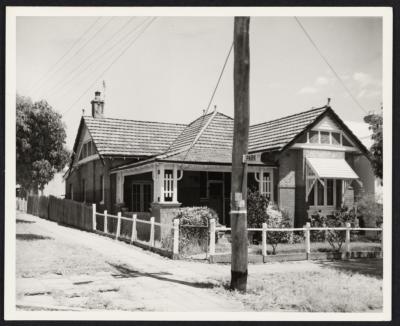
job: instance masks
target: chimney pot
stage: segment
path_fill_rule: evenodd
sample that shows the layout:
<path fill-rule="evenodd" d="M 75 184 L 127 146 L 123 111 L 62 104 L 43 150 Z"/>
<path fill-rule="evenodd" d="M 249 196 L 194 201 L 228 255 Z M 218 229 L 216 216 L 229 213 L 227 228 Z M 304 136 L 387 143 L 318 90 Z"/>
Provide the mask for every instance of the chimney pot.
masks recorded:
<path fill-rule="evenodd" d="M 92 109 L 92 117 L 95 118 L 103 118 L 104 110 L 104 102 L 101 98 L 101 92 L 96 90 L 94 99 L 91 101 Z"/>

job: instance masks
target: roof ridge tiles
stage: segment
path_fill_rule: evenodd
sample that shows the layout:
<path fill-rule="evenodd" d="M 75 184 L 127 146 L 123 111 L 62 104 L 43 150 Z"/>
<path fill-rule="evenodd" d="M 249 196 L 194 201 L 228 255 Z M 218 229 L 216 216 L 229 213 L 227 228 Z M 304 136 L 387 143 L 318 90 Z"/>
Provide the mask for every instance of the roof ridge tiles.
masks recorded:
<path fill-rule="evenodd" d="M 328 106 L 322 106 L 324 107 L 315 108 L 308 110 L 296 113 L 291 115 L 285 116 L 271 120 L 255 124 L 251 125 L 250 128 L 253 127 L 259 126 L 261 125 L 270 123 L 285 119 L 292 118 L 296 116 L 300 116 L 315 111 L 321 110 L 325 110 L 329 108 Z"/>
<path fill-rule="evenodd" d="M 146 120 L 124 119 L 126 118 L 111 118 L 107 117 L 99 118 L 94 118 L 91 116 L 83 116 L 84 119 L 85 117 L 85 121 L 88 117 L 91 121 L 96 121 L 115 120 L 127 122 L 131 122 L 148 123 L 160 124 L 171 125 L 184 126 L 188 126 L 188 124 L 171 122 L 170 122 L 150 121 Z"/>

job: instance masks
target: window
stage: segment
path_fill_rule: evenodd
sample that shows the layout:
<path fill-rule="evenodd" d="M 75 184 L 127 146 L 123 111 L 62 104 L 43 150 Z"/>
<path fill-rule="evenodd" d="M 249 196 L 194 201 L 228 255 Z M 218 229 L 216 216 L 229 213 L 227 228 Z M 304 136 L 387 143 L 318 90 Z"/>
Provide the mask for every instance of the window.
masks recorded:
<path fill-rule="evenodd" d="M 69 198 L 72 200 L 74 200 L 73 186 L 72 182 L 69 186 Z"/>
<path fill-rule="evenodd" d="M 334 204 L 334 199 L 333 194 L 334 190 L 333 183 L 334 185 L 333 179 L 328 179 L 326 180 L 327 196 L 327 205 L 329 206 L 333 206 Z"/>
<path fill-rule="evenodd" d="M 139 182 L 132 184 L 132 194 L 131 211 L 136 212 L 147 212 L 149 211 L 152 200 L 152 187 L 151 183 Z"/>
<path fill-rule="evenodd" d="M 321 144 L 330 144 L 330 134 L 331 133 L 322 131 L 320 132 Z"/>
<path fill-rule="evenodd" d="M 164 200 L 168 202 L 174 201 L 173 200 L 173 191 L 174 193 L 173 184 L 173 170 L 165 170 L 164 175 Z"/>
<path fill-rule="evenodd" d="M 317 193 L 316 191 L 317 199 L 317 205 L 320 206 L 324 206 L 324 186 L 319 180 L 316 182 L 317 186 Z"/>
<path fill-rule="evenodd" d="M 332 144 L 335 145 L 340 145 L 341 143 L 340 138 L 341 140 L 341 134 L 336 132 L 333 132 L 331 133 L 332 137 Z"/>
<path fill-rule="evenodd" d="M 340 182 L 340 180 L 332 179 L 322 179 L 322 183 L 320 180 L 316 180 L 311 189 L 308 196 L 308 204 L 311 206 L 332 206 L 337 207 L 337 199 L 338 195 L 335 190 L 336 190 L 336 184 Z"/>
<path fill-rule="evenodd" d="M 312 143 L 319 143 L 319 138 L 318 131 L 313 131 L 313 130 L 309 132 L 309 142 Z"/>
<path fill-rule="evenodd" d="M 336 145 L 334 146 L 342 145 L 351 147 L 352 145 L 346 138 L 345 136 L 342 136 L 341 132 L 321 131 L 316 130 L 312 130 L 308 132 L 308 143 L 314 144 L 331 145 Z"/>
<path fill-rule="evenodd" d="M 314 206 L 315 204 L 315 199 L 314 188 L 313 186 L 309 194 L 308 201 L 308 202 L 310 206 Z"/>
<path fill-rule="evenodd" d="M 82 179 L 82 201 L 85 202 L 86 202 L 86 180 L 84 179 Z"/>
<path fill-rule="evenodd" d="M 103 175 L 100 175 L 100 202 L 103 203 L 104 203 L 104 180 Z"/>
<path fill-rule="evenodd" d="M 81 150 L 79 157 L 79 160 L 81 160 L 87 157 L 95 154 L 95 150 L 94 145 L 92 141 L 90 141 L 82 145 Z"/>
<path fill-rule="evenodd" d="M 352 145 L 346 137 L 343 137 L 342 142 L 343 140 L 343 146 L 353 147 L 352 146 Z"/>
<path fill-rule="evenodd" d="M 266 196 L 267 199 L 270 200 L 272 199 L 272 181 L 271 174 L 268 172 L 264 172 L 263 177 L 262 183 L 261 194 Z"/>
<path fill-rule="evenodd" d="M 258 183 L 259 190 L 260 194 L 264 195 L 269 200 L 273 201 L 274 200 L 273 195 L 273 177 L 272 172 L 268 172 L 264 171 L 259 173 L 258 172 L 254 174 L 255 178 L 255 179 Z"/>

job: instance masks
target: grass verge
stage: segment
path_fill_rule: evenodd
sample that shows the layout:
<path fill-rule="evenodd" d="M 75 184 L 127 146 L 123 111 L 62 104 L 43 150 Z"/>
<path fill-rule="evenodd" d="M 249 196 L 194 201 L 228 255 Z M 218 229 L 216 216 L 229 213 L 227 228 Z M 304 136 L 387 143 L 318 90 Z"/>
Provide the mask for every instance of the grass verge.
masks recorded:
<path fill-rule="evenodd" d="M 227 289 L 229 285 L 225 282 L 225 287 L 219 290 L 230 296 L 240 301 L 249 309 L 256 311 L 276 311 L 317 312 L 359 312 L 376 311 L 382 309 L 382 281 L 376 278 L 357 274 L 353 274 L 341 272 L 334 270 L 326 269 L 326 270 L 307 272 L 290 272 L 265 275 L 255 278 L 249 278 L 248 282 L 247 293 L 243 294 L 236 291 L 231 292 Z"/>

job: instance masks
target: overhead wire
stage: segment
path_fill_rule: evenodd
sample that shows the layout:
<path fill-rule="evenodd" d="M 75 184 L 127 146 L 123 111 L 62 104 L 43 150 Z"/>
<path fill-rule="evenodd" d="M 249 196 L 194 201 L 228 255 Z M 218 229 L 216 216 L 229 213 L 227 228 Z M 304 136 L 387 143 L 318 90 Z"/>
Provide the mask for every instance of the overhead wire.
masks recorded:
<path fill-rule="evenodd" d="M 366 114 L 368 114 L 367 112 L 357 99 L 355 97 L 350 90 L 346 85 L 340 76 L 329 62 L 317 45 L 305 28 L 298 18 L 298 17 L 295 16 L 294 18 L 310 42 L 327 65 L 333 73 L 345 90 L 360 109 Z"/>
<path fill-rule="evenodd" d="M 37 84 L 42 82 L 43 78 L 55 68 L 70 52 L 82 39 L 96 24 L 100 19 L 102 17 L 98 17 L 80 36 L 78 38 L 68 49 L 41 77 L 34 83 L 33 83 L 29 86 L 29 90 L 31 90 L 33 86 L 33 85 L 37 85 Z"/>
<path fill-rule="evenodd" d="M 111 52 L 123 41 L 133 33 L 142 25 L 143 25 L 145 21 L 142 22 L 132 30 L 115 43 L 110 46 L 105 48 L 105 51 L 98 53 L 98 50 L 104 46 L 104 45 L 109 43 L 109 41 L 114 39 L 116 35 L 117 35 L 136 17 L 133 17 L 124 24 L 114 33 L 102 43 L 97 46 L 90 54 L 86 56 L 84 60 L 79 63 L 73 70 L 68 73 L 69 77 L 63 80 L 59 83 L 54 85 L 48 92 L 52 92 L 53 94 L 57 92 L 64 87 L 81 75 L 91 67 L 98 62 L 104 59 L 104 56 L 106 56 Z M 74 73 L 77 71 L 89 60 L 92 59 L 94 54 L 98 54 L 96 59 L 87 65 L 86 64 L 85 68 L 76 74 Z"/>
<path fill-rule="evenodd" d="M 230 46 L 223 65 L 221 70 L 216 84 L 214 88 L 206 109 L 203 112 L 203 114 L 201 118 L 202 122 L 199 123 L 199 127 L 197 133 L 196 131 L 196 136 L 198 135 L 201 130 L 203 126 L 204 119 L 208 112 L 220 83 L 225 70 L 226 66 L 231 54 L 234 45 L 234 41 L 233 41 Z M 194 146 L 195 143 L 194 140 L 186 152 L 185 156 L 184 157 L 183 162 L 185 162 L 189 153 L 193 146 Z"/>
<path fill-rule="evenodd" d="M 157 18 L 158 17 L 153 17 L 148 23 L 139 33 L 120 53 L 94 80 L 86 90 L 62 113 L 64 115 L 70 111 L 74 106 L 96 83 L 117 61 L 122 55 L 126 53 L 127 50 L 133 46 L 140 37 L 150 26 Z"/>
<path fill-rule="evenodd" d="M 58 67 L 51 75 L 53 75 L 59 71 L 73 58 L 82 51 L 82 49 L 86 47 L 100 32 L 104 30 L 107 25 L 112 21 L 114 17 L 112 17 L 96 31 L 94 35 L 93 35 L 84 42 L 82 46 L 70 57 L 67 60 L 64 64 Z M 40 86 L 35 90 L 38 91 L 46 84 L 46 82 Z"/>

